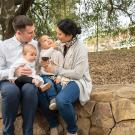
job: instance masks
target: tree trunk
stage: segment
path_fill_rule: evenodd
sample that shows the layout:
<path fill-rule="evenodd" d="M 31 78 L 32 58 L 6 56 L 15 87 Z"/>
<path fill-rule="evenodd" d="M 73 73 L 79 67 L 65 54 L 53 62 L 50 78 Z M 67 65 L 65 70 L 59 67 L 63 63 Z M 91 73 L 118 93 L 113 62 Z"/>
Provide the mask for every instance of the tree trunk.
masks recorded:
<path fill-rule="evenodd" d="M 14 35 L 14 31 L 12 26 L 12 22 L 15 16 L 20 15 L 26 15 L 27 12 L 32 4 L 34 0 L 29 0 L 29 3 L 27 0 L 23 0 L 19 2 L 21 3 L 18 3 L 18 0 L 14 1 L 16 0 L 10 0 L 8 3 L 7 0 L 0 0 L 1 13 L 0 18 L 0 22 L 2 30 L 3 39 L 6 39 L 12 37 Z"/>
<path fill-rule="evenodd" d="M 0 8 L 1 6 L 0 10 L 1 8 L 0 22 L 1 26 L 2 30 L 1 28 L 3 39 L 4 39 L 6 31 L 7 31 L 9 22 L 10 19 L 13 18 L 13 17 L 15 13 L 15 7 L 14 0 L 10 0 L 8 3 L 7 0 L 0 0 Z"/>

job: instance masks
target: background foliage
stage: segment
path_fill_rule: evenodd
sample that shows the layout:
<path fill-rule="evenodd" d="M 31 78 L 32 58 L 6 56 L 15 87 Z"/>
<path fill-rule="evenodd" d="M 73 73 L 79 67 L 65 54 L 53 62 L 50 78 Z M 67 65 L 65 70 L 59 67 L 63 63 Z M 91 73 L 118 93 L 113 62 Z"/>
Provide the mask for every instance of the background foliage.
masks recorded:
<path fill-rule="evenodd" d="M 32 18 L 35 22 L 37 35 L 38 36 L 44 33 L 44 34 L 48 34 L 52 36 L 53 37 L 55 37 L 55 26 L 58 21 L 63 18 L 70 18 L 76 21 L 82 27 L 85 32 L 90 31 L 90 34 L 97 37 L 97 41 L 98 40 L 98 36 L 108 35 L 112 35 L 116 33 L 117 29 L 121 30 L 121 22 L 120 17 L 126 17 L 126 19 L 130 21 L 128 21 L 129 27 L 134 26 L 135 22 L 135 11 L 134 13 L 135 5 L 135 0 L 67 0 L 28 0 L 30 1 L 24 0 L 11 0 L 7 2 L 7 0 L 0 0 L 0 34 L 4 40 L 5 39 L 11 37 L 14 33 L 11 23 L 14 16 L 21 14 L 26 14 Z M 133 29 L 130 29 L 131 33 L 134 33 Z"/>

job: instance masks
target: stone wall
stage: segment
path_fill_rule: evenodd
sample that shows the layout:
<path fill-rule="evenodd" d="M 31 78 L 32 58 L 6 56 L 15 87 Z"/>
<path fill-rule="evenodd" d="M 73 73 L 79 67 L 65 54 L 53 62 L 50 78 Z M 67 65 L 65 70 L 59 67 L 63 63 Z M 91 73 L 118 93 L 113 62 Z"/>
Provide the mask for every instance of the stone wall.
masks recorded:
<path fill-rule="evenodd" d="M 135 133 L 135 84 L 130 84 L 125 85 L 110 85 L 94 86 L 91 96 L 91 100 L 83 107 L 78 103 L 76 104 L 77 116 L 77 123 L 79 128 L 78 133 L 78 135 L 134 135 Z M 49 128 L 47 123 L 40 112 L 38 112 L 36 116 L 35 122 L 34 125 L 34 135 L 49 135 Z M 22 135 L 21 124 L 22 126 L 22 120 L 20 114 L 17 118 L 15 125 L 16 135 Z M 66 135 L 66 126 L 60 118 L 60 122 L 61 124 L 59 127 L 62 131 L 60 135 Z M 0 135 L 2 135 L 2 119 L 0 119 Z"/>
<path fill-rule="evenodd" d="M 135 133 L 135 84 L 132 84 L 128 85 L 123 85 L 125 86 L 117 85 L 108 85 L 100 86 L 96 87 L 91 96 L 91 102 L 93 102 L 94 106 L 91 111 L 92 112 L 90 117 L 91 121 L 90 134 L 88 135 L 134 135 Z"/>

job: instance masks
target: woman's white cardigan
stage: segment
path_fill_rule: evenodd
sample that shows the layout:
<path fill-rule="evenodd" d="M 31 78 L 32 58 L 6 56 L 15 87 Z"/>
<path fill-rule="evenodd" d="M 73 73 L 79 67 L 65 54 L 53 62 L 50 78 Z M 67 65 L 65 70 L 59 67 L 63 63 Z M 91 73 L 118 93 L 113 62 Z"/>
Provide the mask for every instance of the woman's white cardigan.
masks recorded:
<path fill-rule="evenodd" d="M 83 43 L 77 40 L 76 41 L 69 49 L 65 57 L 64 62 L 63 69 L 62 67 L 58 67 L 56 70 L 57 74 L 61 75 L 62 76 L 67 77 L 72 80 L 73 80 L 78 84 L 80 91 L 80 95 L 79 99 L 81 104 L 83 105 L 90 99 L 90 95 L 92 88 L 92 83 L 91 78 L 89 72 L 88 54 L 88 50 L 87 49 L 83 44 Z M 59 49 L 63 52 L 64 47 L 63 47 L 62 43 L 59 47 Z"/>

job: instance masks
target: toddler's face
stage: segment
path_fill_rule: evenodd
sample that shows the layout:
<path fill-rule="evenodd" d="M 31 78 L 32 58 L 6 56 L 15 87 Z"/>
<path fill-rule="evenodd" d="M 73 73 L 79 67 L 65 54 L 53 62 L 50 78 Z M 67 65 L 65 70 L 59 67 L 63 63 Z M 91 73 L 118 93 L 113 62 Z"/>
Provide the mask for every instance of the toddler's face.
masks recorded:
<path fill-rule="evenodd" d="M 36 50 L 30 50 L 30 51 L 26 53 L 25 57 L 27 61 L 32 62 L 34 62 L 35 61 L 37 57 L 37 53 Z"/>
<path fill-rule="evenodd" d="M 51 40 L 48 36 L 44 35 L 46 36 L 42 36 L 39 41 L 42 49 L 49 49 L 50 47 L 50 40 Z"/>

